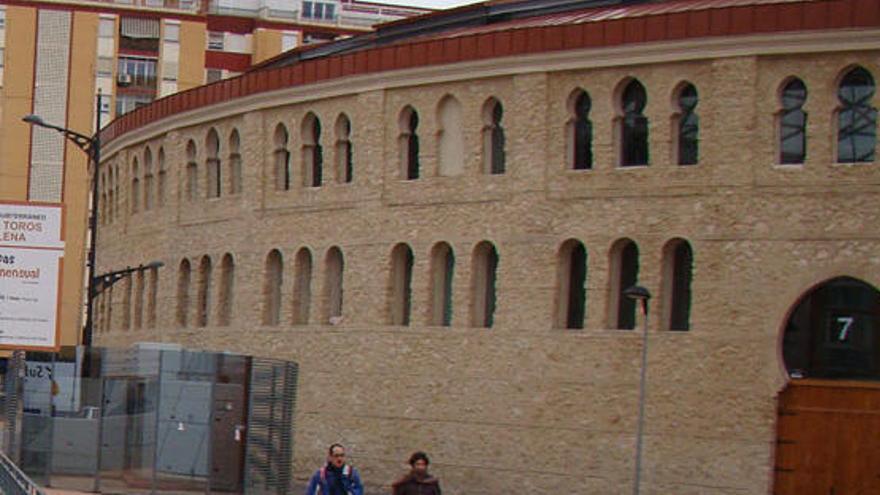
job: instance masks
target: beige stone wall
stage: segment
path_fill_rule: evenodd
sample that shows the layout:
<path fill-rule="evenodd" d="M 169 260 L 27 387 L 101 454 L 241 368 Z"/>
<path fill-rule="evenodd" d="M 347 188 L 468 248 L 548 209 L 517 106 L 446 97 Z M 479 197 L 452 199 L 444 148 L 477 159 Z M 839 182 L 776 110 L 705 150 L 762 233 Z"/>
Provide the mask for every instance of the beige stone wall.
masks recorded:
<path fill-rule="evenodd" d="M 169 174 L 168 205 L 102 225 L 98 273 L 160 259 L 157 326 L 136 332 L 121 330 L 124 283 L 117 284 L 112 295 L 112 323 L 97 334 L 98 345 L 116 346 L 141 341 L 175 341 L 188 346 L 295 360 L 301 369 L 295 440 L 295 474 L 302 480 L 321 462 L 327 444 L 345 442 L 372 491 L 396 478 L 411 450 L 427 449 L 448 493 L 630 493 L 634 458 L 641 334 L 609 328 L 609 251 L 617 239 L 632 238 L 639 246 L 641 283 L 652 291 L 642 493 L 669 494 L 767 494 L 772 481 L 776 394 L 786 380 L 778 346 L 787 313 L 802 292 L 830 277 L 847 274 L 880 286 L 878 164 L 833 164 L 835 87 L 842 71 L 856 62 L 880 77 L 879 50 L 845 52 L 676 59 L 673 51 L 664 63 L 634 64 L 626 59 L 599 67 L 584 58 L 580 68 L 533 72 L 525 61 L 518 74 L 460 71 L 437 83 L 385 86 L 347 83 L 348 93 L 323 96 L 318 87 L 312 99 L 266 100 L 239 114 L 227 110 L 147 129 L 110 148 L 105 164 L 128 164 L 147 147 L 164 147 Z M 219 132 L 224 167 L 232 128 L 242 133 L 244 193 L 188 203 L 183 198 L 185 147 L 189 138 L 197 143 L 201 199 L 205 193 L 204 142 L 211 126 Z M 616 90 L 632 76 L 647 88 L 651 166 L 622 169 L 616 166 L 612 123 Z M 669 332 L 660 321 L 662 247 L 673 238 L 686 238 L 695 252 L 690 332 Z M 802 78 L 808 87 L 808 161 L 801 167 L 776 166 L 774 118 L 779 85 L 792 74 Z M 583 241 L 588 253 L 586 329 L 555 330 L 558 250 L 571 237 Z M 217 297 L 221 258 L 229 252 L 236 262 L 231 325 L 193 328 L 200 257 L 211 256 Z M 686 79 L 699 90 L 700 164 L 679 168 L 671 162 L 673 90 Z M 468 327 L 473 247 L 486 239 L 499 253 L 495 323 L 492 329 Z M 566 170 L 564 133 L 568 96 L 577 86 L 589 92 L 592 102 L 594 170 Z M 437 177 L 437 103 L 451 94 L 463 105 L 464 174 L 452 177 Z M 430 250 L 438 241 L 448 242 L 456 253 L 452 327 L 429 327 Z M 411 327 L 387 326 L 391 250 L 402 241 L 414 250 Z M 498 176 L 482 174 L 481 108 L 490 96 L 503 103 L 508 173 Z M 325 179 L 323 188 L 301 187 L 301 122 L 308 111 L 321 118 Z M 400 181 L 398 116 L 406 104 L 418 111 L 423 179 Z M 324 316 L 325 256 L 333 245 L 345 254 L 343 321 L 330 326 Z M 305 245 L 313 257 L 311 324 L 291 325 L 295 254 Z M 284 257 L 281 325 L 262 327 L 265 257 L 274 248 Z M 333 177 L 334 122 L 341 111 L 352 120 L 354 183 L 338 184 Z M 273 189 L 273 133 L 279 121 L 288 127 L 294 177 L 289 192 Z M 185 257 L 192 265 L 188 329 L 176 325 L 178 267 Z"/>

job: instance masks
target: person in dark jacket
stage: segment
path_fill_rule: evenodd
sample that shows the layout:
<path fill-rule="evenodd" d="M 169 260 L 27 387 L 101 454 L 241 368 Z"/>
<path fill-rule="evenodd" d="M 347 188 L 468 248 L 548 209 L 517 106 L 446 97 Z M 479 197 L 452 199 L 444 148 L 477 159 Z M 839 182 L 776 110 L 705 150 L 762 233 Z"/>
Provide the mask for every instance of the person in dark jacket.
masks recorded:
<path fill-rule="evenodd" d="M 340 444 L 332 444 L 328 450 L 327 464 L 315 472 L 310 481 L 306 491 L 306 495 L 363 495 L 363 486 L 358 471 L 350 465 L 345 463 L 345 448 Z"/>
<path fill-rule="evenodd" d="M 420 451 L 412 454 L 409 460 L 411 471 L 392 485 L 392 495 L 441 495 L 439 480 L 428 473 L 429 458 L 426 453 Z"/>

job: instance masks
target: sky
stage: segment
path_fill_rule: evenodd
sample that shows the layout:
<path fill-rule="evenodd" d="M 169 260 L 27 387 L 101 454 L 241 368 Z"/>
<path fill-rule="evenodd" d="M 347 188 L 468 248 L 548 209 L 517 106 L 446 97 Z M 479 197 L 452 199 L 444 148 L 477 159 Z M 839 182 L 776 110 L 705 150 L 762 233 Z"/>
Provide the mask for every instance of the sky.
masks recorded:
<path fill-rule="evenodd" d="M 483 0 L 373 0 L 381 3 L 399 5 L 413 6 L 440 9 L 446 9 L 474 3 L 478 3 Z"/>

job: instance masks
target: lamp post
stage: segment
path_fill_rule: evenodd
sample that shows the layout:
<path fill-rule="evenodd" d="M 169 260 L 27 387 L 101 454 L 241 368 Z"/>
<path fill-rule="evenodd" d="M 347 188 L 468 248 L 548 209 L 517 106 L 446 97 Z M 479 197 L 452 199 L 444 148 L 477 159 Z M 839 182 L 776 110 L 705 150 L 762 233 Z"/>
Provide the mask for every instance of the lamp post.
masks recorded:
<path fill-rule="evenodd" d="M 647 288 L 638 285 L 634 285 L 622 291 L 624 296 L 637 301 L 641 301 L 641 305 L 644 317 L 642 343 L 642 356 L 640 372 L 637 425 L 636 438 L 635 467 L 635 473 L 633 489 L 633 495 L 639 495 L 640 491 L 641 466 L 642 454 L 642 442 L 644 422 L 644 410 L 646 378 L 648 347 L 648 302 L 651 297 L 651 293 Z"/>
<path fill-rule="evenodd" d="M 100 155 L 100 137 L 102 93 L 98 91 L 95 112 L 95 133 L 91 137 L 69 129 L 45 122 L 42 118 L 31 113 L 21 119 L 28 124 L 57 131 L 87 154 L 91 160 L 93 165 L 91 180 L 91 208 L 88 225 L 89 239 L 89 244 L 87 264 L 88 268 L 86 307 L 86 320 L 81 341 L 84 346 L 92 346 L 93 324 L 92 307 L 94 298 L 97 294 L 95 286 L 95 254 L 97 231 L 98 195 L 98 186 Z"/>

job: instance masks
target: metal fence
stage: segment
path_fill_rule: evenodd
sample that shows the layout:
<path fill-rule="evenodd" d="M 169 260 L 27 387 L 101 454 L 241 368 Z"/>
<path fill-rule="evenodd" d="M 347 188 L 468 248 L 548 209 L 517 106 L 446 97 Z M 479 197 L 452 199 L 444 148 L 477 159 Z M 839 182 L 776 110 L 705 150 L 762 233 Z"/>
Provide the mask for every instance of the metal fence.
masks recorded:
<path fill-rule="evenodd" d="M 43 493 L 6 455 L 0 452 L 0 493 L 7 495 L 43 495 Z"/>
<path fill-rule="evenodd" d="M 206 493 L 285 494 L 290 491 L 297 370 L 296 363 L 231 354 L 188 351 L 175 346 L 155 344 L 123 349 L 68 347 L 57 353 L 18 352 L 8 361 L 5 376 L 4 432 L 3 451 L 29 476 L 41 485 L 65 489 L 123 494 L 164 493 Z"/>

